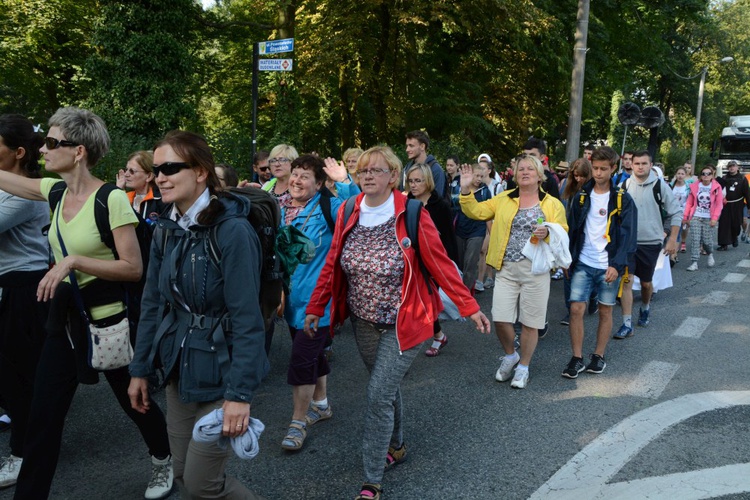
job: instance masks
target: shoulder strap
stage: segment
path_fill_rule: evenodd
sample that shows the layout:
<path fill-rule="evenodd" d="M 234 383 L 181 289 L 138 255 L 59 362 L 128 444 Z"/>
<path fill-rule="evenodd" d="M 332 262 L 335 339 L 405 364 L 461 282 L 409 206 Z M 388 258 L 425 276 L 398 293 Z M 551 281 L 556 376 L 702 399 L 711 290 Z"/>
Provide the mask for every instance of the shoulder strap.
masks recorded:
<path fill-rule="evenodd" d="M 325 194 L 321 193 L 319 198 L 319 202 L 323 216 L 332 234 L 334 231 L 335 225 L 334 221 L 332 217 L 331 197 Z"/>
<path fill-rule="evenodd" d="M 344 212 L 343 227 L 345 227 L 354 209 L 356 201 L 356 197 L 352 197 L 346 200 Z"/>
<path fill-rule="evenodd" d="M 67 184 L 64 182 L 59 182 L 54 184 L 48 195 L 48 202 L 50 206 L 51 211 L 54 212 L 57 206 L 61 201 L 65 191 L 67 188 Z"/>
<path fill-rule="evenodd" d="M 107 247 L 111 249 L 116 258 L 119 258 L 116 251 L 114 240 L 110 225 L 109 218 L 108 200 L 110 193 L 119 188 L 115 185 L 110 183 L 104 183 L 97 191 L 95 197 L 95 203 L 94 210 L 95 220 L 100 236 L 101 240 Z"/>
<path fill-rule="evenodd" d="M 411 242 L 412 246 L 415 251 L 417 261 L 421 272 L 426 282 L 429 294 L 433 294 L 433 288 L 431 282 L 431 275 L 424 264 L 419 247 L 419 226 L 423 204 L 418 200 L 408 198 L 405 211 L 407 235 Z"/>
<path fill-rule="evenodd" d="M 616 211 L 617 214 L 620 214 L 622 211 L 622 199 L 624 191 L 621 187 L 617 192 Z"/>
<path fill-rule="evenodd" d="M 663 181 L 661 178 L 657 178 L 657 180 L 654 185 L 653 188 L 653 192 L 654 198 L 660 208 L 662 208 L 663 204 L 662 196 L 661 191 L 661 185 Z"/>

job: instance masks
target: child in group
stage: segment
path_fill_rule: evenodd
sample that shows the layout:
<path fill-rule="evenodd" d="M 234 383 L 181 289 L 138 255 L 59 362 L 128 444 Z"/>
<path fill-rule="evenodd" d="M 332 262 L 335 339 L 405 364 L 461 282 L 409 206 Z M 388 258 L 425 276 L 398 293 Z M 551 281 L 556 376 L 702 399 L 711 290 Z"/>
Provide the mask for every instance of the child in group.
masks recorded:
<path fill-rule="evenodd" d="M 686 181 L 687 171 L 684 167 L 678 167 L 675 173 L 674 180 L 670 185 L 674 194 L 684 213 L 689 193 L 689 185 Z M 686 243 L 685 239 L 681 238 L 683 232 L 685 231 L 686 227 L 682 227 L 677 241 L 681 243 L 680 250 L 681 254 L 686 252 Z M 672 256 L 673 262 L 677 261 L 676 256 Z"/>
<path fill-rule="evenodd" d="M 459 264 L 463 273 L 463 282 L 470 291 L 474 291 L 477 278 L 479 260 L 485 240 L 491 226 L 491 221 L 481 221 L 470 219 L 460 210 L 457 214 L 456 227 L 456 238 L 458 246 L 458 254 Z M 492 194 L 487 185 L 488 177 L 488 169 L 477 163 L 472 166 L 474 177 L 472 188 L 475 198 L 479 202 L 492 198 Z"/>
<path fill-rule="evenodd" d="M 722 186 L 713 178 L 714 174 L 712 168 L 705 167 L 701 170 L 700 181 L 690 184 L 688 197 L 683 217 L 683 226 L 690 223 L 691 247 L 691 258 L 692 262 L 686 271 L 697 271 L 701 244 L 708 256 L 707 261 L 708 267 L 713 267 L 715 262 L 713 254 L 713 228 L 717 225 L 723 206 Z"/>

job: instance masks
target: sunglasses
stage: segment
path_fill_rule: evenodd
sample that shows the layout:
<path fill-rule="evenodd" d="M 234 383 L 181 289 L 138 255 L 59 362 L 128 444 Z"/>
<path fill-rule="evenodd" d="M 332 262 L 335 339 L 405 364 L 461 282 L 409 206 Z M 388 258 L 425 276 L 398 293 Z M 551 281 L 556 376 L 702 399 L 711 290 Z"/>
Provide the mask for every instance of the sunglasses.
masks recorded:
<path fill-rule="evenodd" d="M 182 170 L 190 167 L 189 163 L 181 162 L 165 162 L 159 165 L 153 165 L 153 172 L 155 177 L 158 177 L 160 173 L 164 174 L 166 176 L 170 176 L 175 174 Z"/>
<path fill-rule="evenodd" d="M 270 170 L 270 168 L 269 166 L 261 167 L 259 165 L 258 170 L 261 172 L 266 172 Z"/>
<path fill-rule="evenodd" d="M 701 175 L 704 176 L 711 176 L 712 174 L 712 172 L 701 172 Z"/>
<path fill-rule="evenodd" d="M 136 170 L 132 168 L 128 168 L 124 171 L 127 173 L 131 175 L 134 175 L 144 171 L 145 174 L 145 171 L 140 170 Z"/>
<path fill-rule="evenodd" d="M 63 147 L 75 147 L 81 144 L 66 140 L 59 140 L 53 137 L 47 137 L 44 138 L 44 143 L 47 150 L 52 150 L 62 146 Z"/>

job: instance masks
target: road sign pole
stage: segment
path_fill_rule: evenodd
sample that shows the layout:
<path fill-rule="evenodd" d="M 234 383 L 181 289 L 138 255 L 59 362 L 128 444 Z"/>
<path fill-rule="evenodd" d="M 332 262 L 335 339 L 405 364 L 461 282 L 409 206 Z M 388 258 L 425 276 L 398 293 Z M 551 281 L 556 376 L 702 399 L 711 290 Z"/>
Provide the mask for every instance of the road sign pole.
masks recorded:
<path fill-rule="evenodd" d="M 259 43 L 253 43 L 253 61 L 252 84 L 252 139 L 251 162 L 254 162 L 257 148 L 257 115 L 258 93 L 259 56 Z"/>

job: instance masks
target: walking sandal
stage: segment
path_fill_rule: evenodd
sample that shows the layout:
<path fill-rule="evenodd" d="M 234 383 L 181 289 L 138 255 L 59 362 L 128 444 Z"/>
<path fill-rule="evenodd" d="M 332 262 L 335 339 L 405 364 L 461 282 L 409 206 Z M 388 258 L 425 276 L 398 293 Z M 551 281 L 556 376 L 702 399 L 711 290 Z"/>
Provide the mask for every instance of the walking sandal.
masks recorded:
<path fill-rule="evenodd" d="M 380 500 L 381 496 L 382 490 L 379 484 L 364 483 L 361 488 L 359 495 L 355 497 L 355 500 Z"/>
<path fill-rule="evenodd" d="M 389 446 L 386 458 L 385 471 L 393 467 L 397 464 L 402 462 L 406 460 L 406 455 L 407 451 L 404 443 L 399 448 L 395 448 L 391 446 Z"/>
<path fill-rule="evenodd" d="M 294 451 L 301 449 L 304 443 L 307 434 L 305 425 L 293 420 L 290 424 L 287 434 L 281 445 L 283 449 Z"/>

